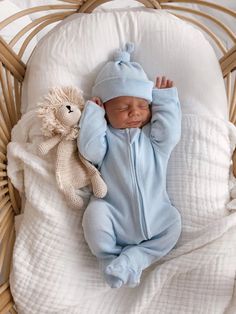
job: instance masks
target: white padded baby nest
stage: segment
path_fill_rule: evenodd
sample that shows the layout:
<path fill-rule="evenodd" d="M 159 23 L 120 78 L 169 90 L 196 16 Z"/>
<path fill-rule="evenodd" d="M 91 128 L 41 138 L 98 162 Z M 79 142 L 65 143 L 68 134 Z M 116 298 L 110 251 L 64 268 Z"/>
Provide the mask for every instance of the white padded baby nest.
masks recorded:
<path fill-rule="evenodd" d="M 23 187 L 27 199 L 25 208 L 26 212 L 15 249 L 11 281 L 13 295 L 20 313 L 153 313 L 196 313 L 206 310 L 210 313 L 223 313 L 230 304 L 233 291 L 235 266 L 235 254 L 232 244 L 235 239 L 234 227 L 235 221 L 234 215 L 228 218 L 229 212 L 226 206 L 230 199 L 229 190 L 229 171 L 231 154 L 234 147 L 234 127 L 227 122 L 228 112 L 226 94 L 219 64 L 212 48 L 202 34 L 195 28 L 163 11 L 152 12 L 141 9 L 106 13 L 98 12 L 93 15 L 73 15 L 65 20 L 47 35 L 39 44 L 29 61 L 23 87 L 23 93 L 21 110 L 24 116 L 13 133 L 13 148 L 8 157 L 10 161 L 17 161 L 13 168 L 8 168 L 8 174 L 19 187 Z M 134 59 L 141 63 L 151 79 L 157 74 L 166 74 L 174 79 L 179 90 L 182 107 L 184 112 L 182 141 L 175 151 L 170 162 L 168 178 L 168 186 L 172 201 L 178 204 L 183 216 L 184 234 L 177 250 L 172 252 L 163 263 L 145 273 L 142 285 L 134 290 L 110 291 L 102 282 L 96 261 L 89 251 L 84 241 L 80 225 L 82 213 L 75 213 L 68 208 L 56 189 L 53 177 L 53 164 L 49 161 L 39 160 L 35 154 L 34 145 L 40 138 L 40 131 L 33 111 L 39 99 L 53 86 L 73 84 L 82 88 L 86 98 L 90 98 L 90 90 L 96 74 L 115 49 L 127 41 L 133 41 L 136 45 Z M 230 63 L 223 69 L 227 74 L 235 67 Z M 9 296 L 7 282 L 0 291 Z M 0 309 L 13 307 L 8 300 Z M 19 67 L 15 74 L 21 80 Z M 23 169 L 24 184 L 16 179 L 22 178 Z M 11 192 L 12 205 L 17 209 Z M 207 290 L 203 278 L 207 278 Z M 4 200 L 2 209 L 6 211 Z M 88 5 L 95 1 L 87 1 Z M 228 280 L 221 280 L 227 276 Z M 153 60 L 157 60 L 155 66 Z"/>
<path fill-rule="evenodd" d="M 150 79 L 154 81 L 157 75 L 166 75 L 174 80 L 178 88 L 180 99 L 184 113 L 195 113 L 227 119 L 228 115 L 226 92 L 219 64 L 212 47 L 200 31 L 189 24 L 164 11 L 138 8 L 109 12 L 99 12 L 88 15 L 74 15 L 66 19 L 42 40 L 29 61 L 23 87 L 22 111 L 33 109 L 42 96 L 46 94 L 49 88 L 54 86 L 73 85 L 78 86 L 83 90 L 85 98 L 89 98 L 92 85 L 99 70 L 117 47 L 122 47 L 127 41 L 135 43 L 135 51 L 132 55 L 133 59 L 141 63 Z"/>

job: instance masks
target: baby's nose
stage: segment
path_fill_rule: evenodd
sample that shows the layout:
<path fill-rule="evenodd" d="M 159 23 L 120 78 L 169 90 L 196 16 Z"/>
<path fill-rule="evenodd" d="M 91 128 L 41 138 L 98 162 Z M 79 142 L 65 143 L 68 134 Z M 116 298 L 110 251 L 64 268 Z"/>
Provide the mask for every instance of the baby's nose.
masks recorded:
<path fill-rule="evenodd" d="M 71 107 L 72 106 L 68 105 L 65 107 L 70 111 L 71 111 Z"/>
<path fill-rule="evenodd" d="M 140 113 L 138 109 L 134 108 L 130 111 L 130 115 L 132 116 L 136 116 L 140 115 Z"/>

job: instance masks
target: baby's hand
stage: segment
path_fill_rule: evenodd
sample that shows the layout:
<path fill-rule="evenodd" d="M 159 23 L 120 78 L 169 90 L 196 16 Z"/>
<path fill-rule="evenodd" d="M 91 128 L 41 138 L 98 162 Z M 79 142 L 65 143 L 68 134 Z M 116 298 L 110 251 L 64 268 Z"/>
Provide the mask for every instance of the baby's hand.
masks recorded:
<path fill-rule="evenodd" d="M 157 77 L 156 79 L 156 83 L 155 87 L 161 89 L 166 88 L 170 88 L 174 86 L 174 84 L 172 80 L 166 79 L 166 77 L 164 76 L 162 77 Z"/>
<path fill-rule="evenodd" d="M 98 97 L 92 97 L 91 100 L 92 101 L 94 102 L 99 106 L 104 109 L 104 106 L 100 98 Z"/>

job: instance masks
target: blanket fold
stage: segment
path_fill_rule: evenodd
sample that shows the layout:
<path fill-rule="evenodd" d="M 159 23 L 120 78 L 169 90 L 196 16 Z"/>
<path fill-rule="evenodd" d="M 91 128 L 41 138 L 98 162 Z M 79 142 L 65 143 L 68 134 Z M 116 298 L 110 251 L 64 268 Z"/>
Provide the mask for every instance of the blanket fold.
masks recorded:
<path fill-rule="evenodd" d="M 40 127 L 33 111 L 24 115 L 14 128 L 12 140 L 8 147 L 8 174 L 14 184 L 25 196 L 26 200 L 23 218 L 15 244 L 12 269 L 10 279 L 12 293 L 20 314 L 46 313 L 87 314 L 125 313 L 196 314 L 200 313 L 231 314 L 236 312 L 235 302 L 233 302 L 236 264 L 236 199 L 232 189 L 236 186 L 234 178 L 230 174 L 230 162 L 232 153 L 236 143 L 236 130 L 234 126 L 223 120 L 192 115 L 183 115 L 181 141 L 176 147 L 169 162 L 167 178 L 167 190 L 171 200 L 181 213 L 183 224 L 182 235 L 176 247 L 164 258 L 144 271 L 140 285 L 135 288 L 110 289 L 102 279 L 96 258 L 91 254 L 84 239 L 81 223 L 83 212 L 69 209 L 55 183 L 53 151 L 48 157 L 39 157 L 36 149 L 37 143 L 41 141 Z"/>

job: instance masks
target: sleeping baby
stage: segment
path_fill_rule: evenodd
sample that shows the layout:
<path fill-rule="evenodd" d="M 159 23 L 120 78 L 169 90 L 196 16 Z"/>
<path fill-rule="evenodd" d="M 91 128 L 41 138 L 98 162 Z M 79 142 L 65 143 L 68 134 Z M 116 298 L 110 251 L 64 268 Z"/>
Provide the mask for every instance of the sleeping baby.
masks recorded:
<path fill-rule="evenodd" d="M 171 81 L 163 77 L 157 77 L 155 85 L 148 78 L 140 64 L 130 61 L 130 54 L 134 48 L 133 43 L 127 43 L 124 50 L 117 51 L 114 56 L 114 60 L 107 63 L 98 74 L 92 92 L 93 98 L 87 102 L 80 121 L 80 135 L 78 143 L 79 149 L 83 156 L 98 167 L 109 191 L 103 200 L 92 196 L 83 216 L 83 226 L 85 238 L 92 252 L 98 259 L 105 280 L 111 288 L 119 288 L 124 285 L 134 287 L 139 284 L 142 271 L 168 253 L 175 245 L 181 233 L 181 220 L 179 212 L 171 203 L 166 191 L 166 174 L 168 162 L 171 152 L 180 139 L 181 131 L 181 110 L 176 89 Z"/>

